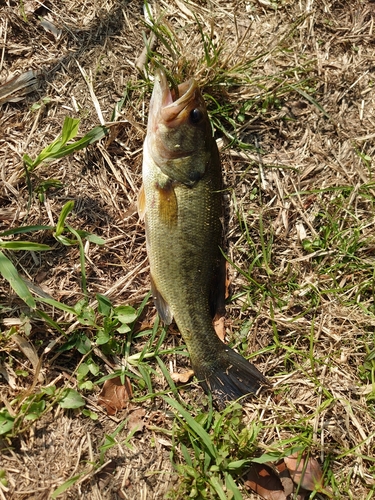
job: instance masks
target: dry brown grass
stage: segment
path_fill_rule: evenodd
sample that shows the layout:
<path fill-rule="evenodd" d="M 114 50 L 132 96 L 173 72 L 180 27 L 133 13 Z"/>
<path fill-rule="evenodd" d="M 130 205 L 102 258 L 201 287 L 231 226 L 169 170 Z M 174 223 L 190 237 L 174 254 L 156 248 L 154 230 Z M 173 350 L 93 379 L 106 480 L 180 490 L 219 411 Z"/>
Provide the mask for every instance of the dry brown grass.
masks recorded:
<path fill-rule="evenodd" d="M 375 155 L 374 36 L 375 3 L 368 0 L 325 0 L 224 2 L 220 0 L 199 3 L 170 0 L 151 5 L 175 35 L 176 52 L 173 58 L 160 43 L 157 50 L 165 55 L 164 65 L 181 77 L 193 72 L 211 96 L 231 104 L 232 119 L 246 101 L 253 103 L 244 122 L 236 124 L 240 140 L 253 146 L 250 152 L 234 144 L 222 152 L 224 175 L 229 188 L 227 238 L 229 258 L 245 272 L 259 254 L 262 265 L 252 267 L 255 284 L 232 267 L 231 271 L 233 300 L 228 308 L 227 334 L 247 352 L 260 351 L 255 362 L 273 383 L 273 390 L 245 406 L 245 421 L 263 423 L 258 445 L 263 449 L 312 428 L 312 450 L 323 463 L 327 459 L 342 498 L 366 499 L 374 495 L 374 388 L 370 380 L 359 377 L 367 354 L 373 349 L 374 316 L 372 282 L 374 206 L 373 161 Z M 35 224 L 55 225 L 65 201 L 76 201 L 70 224 L 105 238 L 105 246 L 86 245 L 88 292 L 106 294 L 114 304 L 139 305 L 150 288 L 143 229 L 136 212 L 149 93 L 135 66 L 143 48 L 144 17 L 141 2 L 85 1 L 47 2 L 50 22 L 62 33 L 46 31 L 32 14 L 40 3 L 24 0 L 24 15 L 18 2 L 8 0 L 0 5 L 0 83 L 32 69 L 37 80 L 27 91 L 14 90 L 8 103 L 9 86 L 0 89 L 0 230 Z M 99 414 L 97 422 L 56 406 L 15 438 L 1 440 L 0 468 L 5 469 L 9 487 L 0 487 L 0 499 L 45 499 L 65 480 L 83 474 L 61 498 L 113 499 L 118 498 L 160 499 L 179 485 L 170 460 L 171 439 L 157 429 L 172 429 L 171 409 L 160 398 L 140 403 L 111 418 L 97 405 L 98 387 L 85 395 L 88 407 Z M 8 405 L 26 391 L 50 384 L 75 384 L 74 372 L 82 356 L 77 352 L 57 353 L 63 339 L 45 323 L 33 317 L 29 339 L 40 356 L 52 340 L 51 350 L 44 355 L 40 380 L 34 380 L 31 363 L 6 335 L 12 324 L 25 336 L 21 322 L 27 309 L 5 282 L 0 280 L 0 356 L 2 405 Z M 47 254 L 24 252 L 11 255 L 18 270 L 33 286 L 35 291 L 71 305 L 82 297 L 78 248 L 59 246 L 48 232 L 33 234 L 34 240 L 54 246 Z M 49 190 L 42 204 L 34 193 L 30 206 L 22 159 L 25 152 L 33 158 L 59 134 L 65 115 L 81 118 L 80 134 L 84 135 L 103 120 L 111 123 L 115 103 L 121 99 L 127 86 L 129 96 L 108 138 L 62 160 L 40 166 L 32 177 L 33 193 L 44 180 L 58 179 L 63 188 Z M 103 467 L 95 470 L 104 440 L 131 412 L 144 407 L 143 428 L 124 446 L 128 425 L 119 434 L 120 444 L 108 450 Z M 204 64 L 201 38 L 192 12 L 223 50 L 211 68 Z M 343 238 L 339 244 L 331 233 L 329 249 L 317 246 L 308 254 L 301 241 L 321 238 L 324 223 Z M 353 239 L 353 231 L 359 231 L 351 268 L 342 242 Z M 155 387 L 160 390 L 169 388 L 156 364 Z M 201 404 L 202 395 L 199 388 L 182 396 Z M 144 325 L 153 320 L 152 304 L 144 313 Z M 111 370 L 101 356 L 97 358 L 104 374 Z M 66 314 L 53 316 L 65 328 Z M 69 335 L 78 325 L 71 322 L 65 329 Z M 255 59 L 251 69 L 243 70 L 245 62 Z M 22 369 L 30 374 L 25 378 L 15 373 Z M 180 343 L 173 334 L 167 345 Z M 246 220 L 247 236 L 239 221 Z M 176 365 L 175 355 L 165 361 Z M 243 490 L 244 498 L 256 498 Z"/>

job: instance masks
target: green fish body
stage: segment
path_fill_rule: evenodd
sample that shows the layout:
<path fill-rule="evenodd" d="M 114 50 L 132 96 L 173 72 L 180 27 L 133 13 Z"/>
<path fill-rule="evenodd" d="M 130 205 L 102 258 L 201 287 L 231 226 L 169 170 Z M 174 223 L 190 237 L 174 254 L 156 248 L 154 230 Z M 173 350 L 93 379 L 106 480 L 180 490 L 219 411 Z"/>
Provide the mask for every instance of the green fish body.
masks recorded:
<path fill-rule="evenodd" d="M 210 391 L 217 406 L 221 409 L 230 401 L 256 391 L 267 380 L 254 366 L 222 342 L 216 334 L 213 325 L 213 317 L 223 304 L 225 274 L 220 249 L 222 237 L 222 177 L 219 153 L 212 132 L 204 101 L 195 80 L 190 80 L 178 86 L 178 97 L 174 90 L 170 91 L 164 72 L 158 71 L 155 76 L 155 84 L 150 105 L 147 135 L 144 144 L 143 173 L 143 184 L 139 198 L 139 210 L 141 217 L 145 219 L 147 252 L 150 264 L 152 291 L 156 307 L 163 321 L 168 325 L 174 319 L 187 346 L 194 372 L 205 391 Z"/>

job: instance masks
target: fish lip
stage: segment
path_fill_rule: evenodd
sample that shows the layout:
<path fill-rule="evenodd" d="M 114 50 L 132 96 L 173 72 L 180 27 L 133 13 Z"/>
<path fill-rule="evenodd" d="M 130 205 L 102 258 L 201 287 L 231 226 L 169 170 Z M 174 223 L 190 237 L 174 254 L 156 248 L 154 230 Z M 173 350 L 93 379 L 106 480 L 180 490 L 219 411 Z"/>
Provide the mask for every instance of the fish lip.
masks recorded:
<path fill-rule="evenodd" d="M 174 100 L 173 91 L 170 90 L 165 72 L 159 69 L 155 73 L 154 95 L 159 97 L 161 119 L 167 124 L 174 121 L 180 116 L 185 115 L 184 111 L 191 107 L 191 102 L 196 98 L 196 91 L 198 87 L 196 81 L 193 79 L 188 80 L 179 85 L 178 88 L 180 95 L 178 99 Z"/>

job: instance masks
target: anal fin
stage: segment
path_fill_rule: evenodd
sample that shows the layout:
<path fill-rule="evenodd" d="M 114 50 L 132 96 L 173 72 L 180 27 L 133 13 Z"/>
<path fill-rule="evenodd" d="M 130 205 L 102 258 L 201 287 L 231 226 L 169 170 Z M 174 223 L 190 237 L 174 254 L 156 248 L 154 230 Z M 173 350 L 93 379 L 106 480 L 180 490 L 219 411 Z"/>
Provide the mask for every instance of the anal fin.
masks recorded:
<path fill-rule="evenodd" d="M 153 299 L 157 310 L 163 322 L 167 325 L 171 324 L 173 319 L 173 315 L 168 304 L 158 290 L 151 275 L 151 290 Z"/>

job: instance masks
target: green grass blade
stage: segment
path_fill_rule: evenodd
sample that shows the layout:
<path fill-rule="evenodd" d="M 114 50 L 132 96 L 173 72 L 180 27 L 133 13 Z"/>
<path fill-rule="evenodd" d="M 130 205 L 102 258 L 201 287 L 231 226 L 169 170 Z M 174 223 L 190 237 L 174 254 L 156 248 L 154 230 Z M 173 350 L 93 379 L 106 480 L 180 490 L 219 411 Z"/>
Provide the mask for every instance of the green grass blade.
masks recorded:
<path fill-rule="evenodd" d="M 15 251 L 42 251 L 51 250 L 51 247 L 49 245 L 41 244 L 33 242 L 21 241 L 1 242 L 0 240 L 0 248 L 2 248 Z"/>
<path fill-rule="evenodd" d="M 107 242 L 102 238 L 100 237 L 95 234 L 89 233 L 87 231 L 77 230 L 77 232 L 81 238 L 91 242 L 92 243 L 99 245 L 103 245 Z"/>
<path fill-rule="evenodd" d="M 55 228 L 54 226 L 36 225 L 34 226 L 23 226 L 16 228 L 4 231 L 5 232 L 0 233 L 0 237 L 12 235 L 14 235 L 26 233 L 43 230 L 54 230 Z"/>
<path fill-rule="evenodd" d="M 72 314 L 77 317 L 77 314 L 74 308 L 66 305 L 57 301 L 53 299 L 38 297 L 38 301 L 52 306 L 58 309 L 59 310 Z"/>
<path fill-rule="evenodd" d="M 184 458 L 187 465 L 191 467 L 193 467 L 194 466 L 188 451 L 187 447 L 182 443 L 180 444 L 181 452 Z"/>
<path fill-rule="evenodd" d="M 184 409 L 181 404 L 169 397 L 164 396 L 164 400 L 171 406 L 179 412 L 182 416 L 191 429 L 201 438 L 202 442 L 205 446 L 212 458 L 215 458 L 217 454 L 215 447 L 212 442 L 208 433 L 204 430 L 202 426 L 197 423 L 187 410 Z"/>
<path fill-rule="evenodd" d="M 210 479 L 211 486 L 212 486 L 215 492 L 220 500 L 227 500 L 227 497 L 224 491 L 222 486 L 218 480 L 215 476 L 212 476 Z"/>
<path fill-rule="evenodd" d="M 93 143 L 98 141 L 103 138 L 108 134 L 108 129 L 103 126 L 98 126 L 93 129 L 81 139 L 69 145 L 63 147 L 58 151 L 50 155 L 49 159 L 59 159 L 69 155 L 84 148 Z"/>
<path fill-rule="evenodd" d="M 74 201 L 68 201 L 63 207 L 59 217 L 57 225 L 56 224 L 55 236 L 60 236 L 63 232 L 65 228 L 65 222 L 67 215 L 71 212 L 74 207 Z"/>
<path fill-rule="evenodd" d="M 302 96 L 308 101 L 315 106 L 318 110 L 322 112 L 324 116 L 330 120 L 332 120 L 330 116 L 320 104 L 308 94 L 294 85 L 289 85 L 288 87 L 292 89 L 296 92 L 300 94 Z"/>
<path fill-rule="evenodd" d="M 75 137 L 78 131 L 79 120 L 66 117 L 64 123 L 61 136 L 55 139 L 52 143 L 42 150 L 42 151 L 34 161 L 26 154 L 22 157 L 27 171 L 30 172 L 43 162 L 43 161 L 60 159 L 82 149 L 106 136 L 108 133 L 108 129 L 103 126 L 96 127 L 90 131 L 81 139 L 71 144 L 66 145 L 67 142 Z"/>
<path fill-rule="evenodd" d="M 83 474 L 79 474 L 75 476 L 74 476 L 66 481 L 57 488 L 51 495 L 51 499 L 55 499 L 56 498 L 63 493 L 69 488 L 74 485 L 77 481 L 82 475 Z"/>
<path fill-rule="evenodd" d="M 7 280 L 12 288 L 15 292 L 31 309 L 35 309 L 36 305 L 35 301 L 31 293 L 25 283 L 19 275 L 17 270 L 11 261 L 0 251 L 0 272 L 3 277 Z"/>
<path fill-rule="evenodd" d="M 231 492 L 233 495 L 233 499 L 236 500 L 243 500 L 242 494 L 240 492 L 231 474 L 225 473 L 225 478 L 227 490 Z"/>
<path fill-rule="evenodd" d="M 79 119 L 76 119 L 66 116 L 64 120 L 62 131 L 61 141 L 64 146 L 69 140 L 70 140 L 74 138 L 77 134 L 80 121 Z"/>
<path fill-rule="evenodd" d="M 83 291 L 85 296 L 88 297 L 87 287 L 87 283 L 85 265 L 86 264 L 85 260 L 85 256 L 83 243 L 81 238 L 77 231 L 72 228 L 71 226 L 67 225 L 67 229 L 77 238 L 79 247 L 80 260 L 82 288 Z"/>
<path fill-rule="evenodd" d="M 178 397 L 178 390 L 173 380 L 172 379 L 170 374 L 167 368 L 159 356 L 156 355 L 156 359 L 159 365 L 162 372 L 168 383 L 174 394 Z"/>
<path fill-rule="evenodd" d="M 66 335 L 65 334 L 64 330 L 60 327 L 58 323 L 53 320 L 50 316 L 43 311 L 37 308 L 35 312 L 42 318 L 43 318 L 48 325 L 53 328 L 57 331 L 62 335 Z"/>
<path fill-rule="evenodd" d="M 65 246 L 70 246 L 75 245 L 77 244 L 77 240 L 73 240 L 62 235 L 56 236 L 55 234 L 55 239 L 60 243 Z"/>
<path fill-rule="evenodd" d="M 26 210 L 28 214 L 29 212 L 31 207 L 33 191 L 32 182 L 31 183 L 30 173 L 25 163 L 23 163 L 23 170 L 24 170 L 26 186 L 27 186 L 28 196 L 27 208 Z"/>
<path fill-rule="evenodd" d="M 146 385 L 147 389 L 150 394 L 154 393 L 154 390 L 152 386 L 152 382 L 150 374 L 150 370 L 148 366 L 149 365 L 146 365 L 138 364 L 137 367 L 141 375 L 143 380 Z"/>

